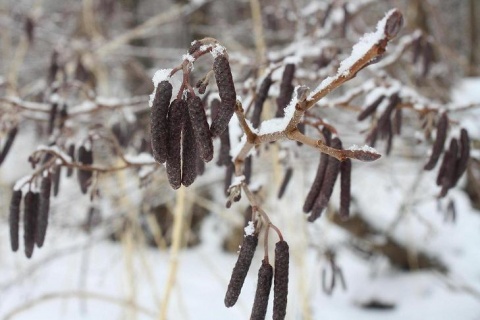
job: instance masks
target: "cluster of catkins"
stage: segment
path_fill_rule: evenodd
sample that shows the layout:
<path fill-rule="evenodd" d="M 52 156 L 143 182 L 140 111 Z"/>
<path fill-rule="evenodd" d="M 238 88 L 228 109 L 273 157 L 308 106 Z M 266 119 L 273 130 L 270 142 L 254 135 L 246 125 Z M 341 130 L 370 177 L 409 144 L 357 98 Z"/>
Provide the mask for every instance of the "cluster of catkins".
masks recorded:
<path fill-rule="evenodd" d="M 266 315 L 271 287 L 273 278 L 274 291 L 273 306 L 273 320 L 279 320 L 284 319 L 286 315 L 287 300 L 288 292 L 289 247 L 286 241 L 281 240 L 275 244 L 275 256 L 274 269 L 269 262 L 267 257 L 264 258 L 258 273 L 258 278 L 256 291 L 250 319 L 253 320 L 264 320 Z M 226 307 L 232 307 L 237 301 L 252 261 L 258 242 L 258 235 L 254 233 L 245 236 L 239 254 L 238 259 L 233 269 L 232 274 L 224 300 Z"/>
<path fill-rule="evenodd" d="M 340 175 L 340 206 L 339 213 L 342 218 L 347 218 L 349 215 L 349 210 L 351 198 L 351 193 L 350 189 L 351 181 L 351 159 L 346 159 L 341 161 L 322 152 L 314 180 L 305 200 L 303 207 L 303 211 L 310 214 L 308 221 L 312 222 L 319 218 L 326 207 L 333 192 L 334 186 L 338 176 Z M 336 149 L 342 149 L 342 141 L 337 137 L 333 137 L 330 131 L 325 126 L 322 130 L 326 145 Z"/>
<path fill-rule="evenodd" d="M 188 186 L 193 183 L 196 177 L 201 171 L 198 164 L 211 161 L 213 157 L 213 144 L 212 139 L 217 136 L 222 136 L 226 129 L 231 118 L 235 112 L 236 94 L 229 63 L 227 56 L 219 54 L 214 60 L 213 69 L 220 97 L 219 106 L 212 112 L 213 118 L 209 126 L 202 99 L 192 91 L 187 94 L 180 93 L 181 98 L 176 98 L 171 101 L 173 88 L 169 80 L 163 80 L 158 84 L 151 110 L 151 136 L 153 156 L 158 163 L 166 163 L 166 169 L 168 180 L 173 189 L 178 189 L 181 185 Z"/>
<path fill-rule="evenodd" d="M 9 223 L 11 248 L 15 253 L 19 248 L 19 237 L 21 205 L 23 200 L 23 219 L 24 241 L 25 255 L 29 258 L 32 256 L 35 245 L 39 248 L 43 246 L 48 224 L 50 205 L 50 195 L 57 196 L 59 191 L 61 172 L 61 166 L 55 163 L 55 158 L 48 152 L 40 159 L 29 159 L 34 168 L 40 161 L 46 168 L 39 172 L 37 176 L 32 176 L 28 183 L 28 190 L 23 197 L 22 184 L 13 191 L 9 209 Z M 88 190 L 88 188 L 91 183 L 92 171 L 82 169 L 78 169 L 77 176 L 81 191 L 85 194 Z M 91 165 L 93 162 L 93 153 L 90 149 L 82 145 L 78 149 L 77 155 L 78 163 L 82 165 Z M 75 147 L 72 143 L 68 148 L 68 154 L 74 162 L 75 151 Z M 67 171 L 67 177 L 73 176 L 73 168 L 69 167 Z"/>
<path fill-rule="evenodd" d="M 460 138 L 451 138 L 448 149 L 444 151 L 444 146 L 446 141 L 449 124 L 447 113 L 443 112 L 437 122 L 436 131 L 436 136 L 428 162 L 424 166 L 425 171 L 434 169 L 443 152 L 443 157 L 437 177 L 436 182 L 441 188 L 439 196 L 440 198 L 445 197 L 449 189 L 453 188 L 466 170 L 470 154 L 470 139 L 467 131 L 462 128 L 460 132 Z"/>

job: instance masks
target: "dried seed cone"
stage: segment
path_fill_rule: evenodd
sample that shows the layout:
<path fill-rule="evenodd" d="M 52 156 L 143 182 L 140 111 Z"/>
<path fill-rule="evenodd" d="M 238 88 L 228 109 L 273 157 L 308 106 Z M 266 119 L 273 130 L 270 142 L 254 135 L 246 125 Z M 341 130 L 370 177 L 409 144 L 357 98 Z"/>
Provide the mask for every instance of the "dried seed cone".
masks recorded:
<path fill-rule="evenodd" d="M 187 187 L 193 183 L 197 176 L 197 161 L 198 157 L 197 150 L 197 143 L 196 141 L 193 127 L 189 117 L 185 116 L 182 137 L 182 184 Z M 185 108 L 184 115 L 188 112 L 184 103 Z"/>
<path fill-rule="evenodd" d="M 49 213 L 51 188 L 52 182 L 50 176 L 44 176 L 41 182 L 39 202 L 39 206 L 37 222 L 35 238 L 35 242 L 38 248 L 42 247 L 45 239 L 46 231 L 47 230 Z"/>
<path fill-rule="evenodd" d="M 312 210 L 315 200 L 320 192 L 324 178 L 325 172 L 328 162 L 329 157 L 326 153 L 321 153 L 319 163 L 317 169 L 316 175 L 308 194 L 306 198 L 304 203 L 303 208 L 304 213 L 308 213 Z M 331 133 L 330 131 L 324 128 L 322 131 L 325 138 L 325 143 L 328 147 L 330 145 Z"/>
<path fill-rule="evenodd" d="M 13 143 L 18 132 L 18 128 L 17 127 L 13 127 L 8 133 L 7 138 L 1 153 L 0 154 L 0 165 L 2 164 L 8 154 L 9 151 Z"/>
<path fill-rule="evenodd" d="M 20 212 L 20 208 L 22 197 L 22 190 L 15 190 L 12 194 L 9 209 L 9 219 L 10 239 L 11 247 L 12 251 L 16 252 L 19 247 L 19 228 Z"/>
<path fill-rule="evenodd" d="M 160 163 L 164 163 L 167 159 L 167 132 L 168 128 L 167 123 L 167 117 L 171 96 L 172 98 L 172 85 L 167 80 L 159 82 L 151 109 L 151 139 L 153 158 Z"/>
<path fill-rule="evenodd" d="M 90 180 L 92 176 L 92 171 L 79 169 L 77 172 L 77 176 L 82 194 L 86 194 L 89 186 L 91 182 Z M 88 149 L 83 145 L 79 147 L 78 152 L 77 159 L 78 157 L 78 162 L 84 165 L 91 165 L 93 162 L 93 154 L 92 150 Z M 56 178 L 53 179 L 56 180 Z"/>
<path fill-rule="evenodd" d="M 332 194 L 334 186 L 338 176 L 340 169 L 340 161 L 335 158 L 329 156 L 327 165 L 322 186 L 313 206 L 311 215 L 309 216 L 308 221 L 312 222 L 319 218 L 322 212 L 327 205 L 330 198 Z M 342 144 L 339 138 L 332 139 L 331 147 L 338 149 L 342 149 Z"/>
<path fill-rule="evenodd" d="M 441 154 L 443 150 L 447 134 L 448 126 L 448 117 L 446 113 L 443 113 L 440 118 L 437 124 L 436 132 L 436 136 L 430 157 L 428 161 L 424 166 L 424 170 L 432 170 L 436 165 Z"/>
<path fill-rule="evenodd" d="M 293 173 L 293 169 L 292 167 L 288 167 L 286 171 L 282 182 L 277 196 L 279 200 L 280 199 L 282 198 L 287 187 L 289 182 L 291 179 Z"/>
<path fill-rule="evenodd" d="M 256 96 L 253 112 L 252 117 L 252 124 L 254 128 L 258 128 L 260 124 L 261 118 L 261 114 L 263 110 L 263 106 L 268 96 L 268 92 L 270 88 L 272 83 L 273 83 L 270 75 L 267 75 L 262 82 Z"/>
<path fill-rule="evenodd" d="M 289 103 L 292 97 L 294 90 L 293 81 L 295 70 L 295 64 L 287 64 L 282 75 L 282 80 L 281 80 L 279 96 L 276 100 L 277 106 L 276 117 L 284 117 L 284 109 Z"/>
<path fill-rule="evenodd" d="M 351 197 L 351 168 L 352 164 L 350 158 L 340 163 L 340 207 L 339 211 L 340 217 L 345 219 L 349 216 Z"/>
<path fill-rule="evenodd" d="M 39 207 L 39 202 L 40 194 L 30 191 L 25 195 L 24 202 L 24 237 L 25 253 L 28 259 L 32 256 L 34 249 L 36 233 L 38 215 Z"/>
<path fill-rule="evenodd" d="M 170 184 L 173 189 L 177 189 L 180 187 L 182 179 L 181 168 L 182 170 L 181 161 L 181 138 L 184 119 L 184 111 L 186 107 L 186 101 L 178 99 L 175 99 L 170 106 L 167 119 L 168 125 L 167 155 L 166 166 L 167 177 Z"/>
<path fill-rule="evenodd" d="M 269 296 L 271 289 L 273 274 L 273 267 L 264 259 L 258 273 L 258 280 L 257 285 L 254 302 L 251 315 L 250 320 L 261 320 L 265 319 L 266 314 L 268 305 Z"/>
<path fill-rule="evenodd" d="M 237 261 L 233 269 L 231 278 L 229 283 L 224 301 L 226 307 L 232 307 L 237 301 L 241 291 L 244 282 L 252 261 L 258 242 L 258 237 L 254 235 L 248 235 L 244 237 L 244 238 Z"/>
<path fill-rule="evenodd" d="M 380 104 L 385 98 L 385 96 L 381 95 L 369 105 L 358 115 L 357 119 L 358 121 L 362 121 L 375 112 L 378 107 Z"/>
<path fill-rule="evenodd" d="M 214 59 L 213 68 L 214 73 L 221 100 L 221 107 L 216 117 L 212 119 L 212 123 L 210 129 L 212 136 L 219 136 L 226 128 L 235 111 L 236 95 L 234 83 L 228 59 L 223 55 L 219 55 Z"/>
<path fill-rule="evenodd" d="M 289 271 L 289 248 L 288 243 L 282 240 L 276 243 L 275 250 L 275 264 L 274 281 L 273 320 L 280 320 L 285 319 L 286 313 L 288 291 Z"/>
<path fill-rule="evenodd" d="M 188 112 L 195 136 L 196 141 L 200 157 L 206 162 L 212 161 L 214 151 L 212 138 L 201 98 L 197 96 L 193 97 L 189 97 L 187 101 L 188 108 Z"/>

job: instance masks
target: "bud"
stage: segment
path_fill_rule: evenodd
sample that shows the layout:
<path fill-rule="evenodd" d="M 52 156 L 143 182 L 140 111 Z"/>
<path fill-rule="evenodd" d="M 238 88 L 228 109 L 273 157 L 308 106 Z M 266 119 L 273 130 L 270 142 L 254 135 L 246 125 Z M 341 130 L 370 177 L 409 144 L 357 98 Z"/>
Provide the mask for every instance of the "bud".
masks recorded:
<path fill-rule="evenodd" d="M 404 21 L 402 13 L 399 10 L 395 9 L 391 11 L 390 11 L 386 21 L 385 26 L 384 33 L 387 38 L 387 39 L 391 39 L 397 36 L 403 26 Z"/>

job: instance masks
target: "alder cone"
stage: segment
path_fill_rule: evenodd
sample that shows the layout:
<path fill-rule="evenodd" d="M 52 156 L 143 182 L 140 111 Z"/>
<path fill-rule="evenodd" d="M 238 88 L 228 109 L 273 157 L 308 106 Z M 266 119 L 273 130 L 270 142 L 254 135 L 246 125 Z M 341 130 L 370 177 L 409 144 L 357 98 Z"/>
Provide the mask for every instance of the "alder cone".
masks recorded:
<path fill-rule="evenodd" d="M 150 119 L 151 123 L 151 141 L 153 157 L 158 163 L 165 163 L 167 159 L 167 116 L 170 102 L 172 95 L 172 85 L 166 80 L 160 82 L 157 87 L 151 110 L 151 115 Z"/>
<path fill-rule="evenodd" d="M 289 248 L 288 243 L 282 240 L 276 243 L 275 250 L 275 266 L 274 279 L 273 320 L 281 320 L 285 319 L 286 313 L 288 291 L 289 273 Z"/>
<path fill-rule="evenodd" d="M 448 129 L 448 115 L 444 112 L 441 116 L 437 124 L 436 133 L 436 137 L 433 145 L 432 150 L 430 157 L 428 161 L 424 166 L 424 170 L 432 170 L 436 165 L 440 156 L 443 151 Z"/>
<path fill-rule="evenodd" d="M 86 170 L 78 169 L 77 174 L 77 176 L 82 194 L 86 194 L 88 190 L 88 188 L 91 182 L 92 172 L 88 170 Z M 78 162 L 82 164 L 83 165 L 91 165 L 93 162 L 93 154 L 92 150 L 88 149 L 85 149 L 87 148 L 83 145 L 79 147 L 78 152 Z M 54 180 L 56 180 L 55 177 Z"/>
<path fill-rule="evenodd" d="M 265 319 L 266 314 L 268 305 L 269 296 L 271 289 L 273 274 L 273 267 L 264 259 L 258 273 L 258 279 L 256 291 L 251 315 L 250 320 L 261 320 Z"/>
<path fill-rule="evenodd" d="M 35 242 L 39 248 L 43 246 L 44 241 L 48 224 L 50 202 L 51 186 L 52 182 L 50 176 L 46 176 L 42 178 L 40 189 L 39 206 L 37 222 L 35 238 Z"/>
<path fill-rule="evenodd" d="M 38 213 L 39 207 L 39 193 L 35 193 L 30 191 L 25 195 L 24 202 L 24 239 L 25 253 L 28 259 L 32 256 L 34 249 L 36 233 Z"/>
<path fill-rule="evenodd" d="M 188 111 L 189 116 L 194 132 L 200 158 L 206 162 L 212 161 L 214 151 L 212 138 L 201 98 L 197 96 L 189 97 L 187 101 Z"/>
<path fill-rule="evenodd" d="M 15 190 L 12 194 L 9 209 L 9 219 L 10 239 L 11 247 L 12 251 L 16 252 L 19 247 L 19 228 L 20 212 L 20 208 L 22 197 L 22 190 Z"/>
<path fill-rule="evenodd" d="M 220 135 L 226 128 L 235 111 L 236 97 L 236 93 L 232 75 L 228 59 L 223 55 L 219 55 L 214 59 L 213 68 L 214 73 L 221 100 L 221 106 L 216 117 L 212 119 L 212 123 L 210 129 L 211 134 L 215 137 Z"/>
<path fill-rule="evenodd" d="M 258 242 L 258 238 L 254 235 L 248 235 L 244 237 L 243 241 L 237 261 L 233 269 L 232 273 L 225 297 L 224 302 L 226 307 L 232 307 L 237 301 L 241 291 L 244 282 L 251 264 Z"/>
<path fill-rule="evenodd" d="M 186 108 L 186 101 L 178 99 L 175 99 L 171 104 L 168 112 L 168 116 L 167 120 L 168 128 L 167 153 L 166 167 L 167 177 L 170 184 L 173 189 L 178 189 L 181 185 L 182 178 L 181 169 L 182 169 L 181 162 L 181 138 L 184 119 L 184 111 Z"/>
<path fill-rule="evenodd" d="M 186 187 L 192 184 L 197 176 L 197 161 L 198 157 L 197 144 L 195 137 L 194 131 L 190 118 L 185 116 L 182 137 L 182 184 Z M 188 112 L 185 104 L 181 105 L 185 107 L 184 114 Z"/>

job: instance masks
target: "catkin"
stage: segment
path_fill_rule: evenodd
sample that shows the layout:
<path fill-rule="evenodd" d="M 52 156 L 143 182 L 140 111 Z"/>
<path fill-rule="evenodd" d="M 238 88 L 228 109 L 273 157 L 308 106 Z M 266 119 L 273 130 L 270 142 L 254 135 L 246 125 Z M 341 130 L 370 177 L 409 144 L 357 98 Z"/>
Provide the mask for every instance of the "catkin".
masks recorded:
<path fill-rule="evenodd" d="M 22 197 L 22 190 L 15 190 L 12 194 L 9 209 L 9 219 L 10 239 L 11 247 L 12 251 L 16 252 L 19 247 L 19 228 L 20 212 L 20 208 Z"/>
<path fill-rule="evenodd" d="M 225 171 L 224 188 L 224 192 L 227 197 L 228 194 L 228 190 L 232 182 L 232 178 L 235 170 L 235 167 L 232 161 L 229 163 L 225 165 Z"/>
<path fill-rule="evenodd" d="M 200 157 L 206 162 L 212 161 L 214 151 L 212 138 L 201 98 L 197 96 L 193 97 L 189 97 L 187 101 L 188 108 L 188 112 L 195 136 L 196 141 Z"/>
<path fill-rule="evenodd" d="M 275 259 L 274 282 L 273 317 L 274 320 L 281 320 L 285 319 L 286 313 L 288 291 L 289 271 L 289 248 L 288 243 L 282 240 L 276 243 L 275 250 Z"/>
<path fill-rule="evenodd" d="M 160 163 L 164 163 L 167 159 L 167 120 L 166 122 L 171 97 L 172 95 L 172 85 L 166 80 L 160 82 L 157 87 L 151 110 L 150 124 L 151 126 L 151 137 L 152 153 L 155 160 Z"/>
<path fill-rule="evenodd" d="M 385 96 L 381 95 L 369 105 L 358 115 L 357 119 L 358 121 L 362 121 L 375 112 L 378 107 L 380 104 L 385 98 Z"/>
<path fill-rule="evenodd" d="M 430 157 L 428 161 L 424 166 L 424 170 L 432 170 L 436 165 L 441 154 L 443 150 L 447 134 L 448 126 L 448 122 L 449 122 L 447 114 L 444 112 L 441 116 L 437 124 L 436 131 L 436 137 L 433 145 L 432 150 Z"/>
<path fill-rule="evenodd" d="M 186 101 L 178 99 L 175 99 L 171 104 L 168 113 L 167 123 L 168 125 L 168 131 L 167 150 L 166 169 L 167 177 L 170 184 L 173 189 L 177 189 L 180 187 L 182 178 L 181 173 L 181 139 L 184 116 L 183 110 L 185 110 Z"/>
<path fill-rule="evenodd" d="M 396 107 L 400 101 L 400 97 L 399 97 L 398 93 L 395 93 L 390 96 L 388 105 L 380 117 L 379 117 L 377 125 L 379 131 L 379 135 L 386 136 L 386 133 L 388 133 L 390 129 L 389 128 L 391 125 L 391 115 L 393 111 Z"/>
<path fill-rule="evenodd" d="M 266 314 L 267 310 L 269 297 L 271 289 L 273 274 L 273 267 L 264 259 L 258 273 L 258 279 L 256 291 L 251 315 L 249 320 L 261 320 L 265 319 Z"/>
<path fill-rule="evenodd" d="M 261 120 L 261 112 L 262 114 L 264 104 L 268 96 L 268 93 L 272 83 L 273 83 L 271 76 L 269 73 L 263 80 L 257 93 L 253 110 L 252 119 L 251 117 L 253 127 L 258 128 L 260 124 Z"/>
<path fill-rule="evenodd" d="M 232 273 L 225 297 L 224 302 L 227 307 L 232 307 L 237 301 L 241 291 L 244 282 L 251 264 L 258 242 L 258 237 L 254 235 L 248 235 L 244 237 L 243 241 L 237 261 L 233 269 Z"/>
<path fill-rule="evenodd" d="M 36 233 L 37 218 L 38 214 L 39 206 L 39 193 L 28 191 L 25 196 L 24 201 L 24 239 L 25 253 L 28 259 L 32 256 L 34 249 Z"/>
<path fill-rule="evenodd" d="M 276 117 L 284 117 L 284 108 L 287 106 L 291 99 L 294 91 L 293 81 L 295 70 L 295 64 L 286 64 L 283 72 L 280 86 L 280 90 L 278 98 L 276 100 L 277 106 Z"/>
<path fill-rule="evenodd" d="M 62 167 L 58 165 L 53 167 L 52 177 L 53 191 L 53 195 L 56 197 L 58 195 L 60 187 L 61 175 Z M 87 187 L 88 189 L 88 184 Z"/>
<path fill-rule="evenodd" d="M 18 127 L 13 127 L 8 133 L 6 141 L 0 154 L 0 165 L 2 164 L 8 154 L 9 151 L 13 143 L 18 132 Z"/>
<path fill-rule="evenodd" d="M 82 194 L 86 194 L 88 190 L 88 188 L 91 182 L 90 180 L 92 176 L 92 172 L 88 170 L 84 170 L 80 169 L 77 172 L 77 176 Z M 88 149 L 88 151 L 83 145 L 78 148 L 78 155 L 77 153 L 78 162 L 82 164 L 83 165 L 91 165 L 93 162 L 93 155 L 92 150 Z M 55 182 L 55 177 L 54 180 Z"/>
<path fill-rule="evenodd" d="M 445 169 L 443 176 L 440 181 L 442 188 L 439 197 L 441 198 L 445 196 L 450 188 L 454 187 L 456 175 L 458 160 L 458 143 L 457 139 L 453 138 L 450 142 L 447 161 Z"/>
<path fill-rule="evenodd" d="M 212 119 L 212 123 L 210 129 L 211 134 L 215 137 L 220 135 L 226 128 L 235 111 L 236 95 L 232 74 L 228 60 L 224 55 L 219 55 L 214 59 L 213 68 L 214 73 L 221 100 L 221 107 L 216 117 Z"/>
<path fill-rule="evenodd" d="M 74 161 L 75 163 L 75 145 L 72 143 L 71 145 L 70 143 L 67 153 L 70 157 L 73 163 Z M 68 169 L 67 167 L 67 177 L 68 177 L 72 176 L 73 172 L 73 167 L 69 167 Z"/>
<path fill-rule="evenodd" d="M 55 102 L 51 104 L 51 106 L 49 116 L 48 126 L 47 131 L 50 136 L 53 133 L 55 121 L 58 111 L 58 104 L 59 103 Z"/>
<path fill-rule="evenodd" d="M 393 126 L 394 132 L 396 135 L 400 135 L 401 134 L 402 120 L 402 109 L 403 108 L 397 107 L 394 114 L 394 119 Z"/>
<path fill-rule="evenodd" d="M 42 247 L 44 242 L 47 228 L 48 224 L 49 213 L 50 203 L 50 197 L 52 181 L 49 175 L 43 177 L 41 183 L 40 190 L 39 205 L 37 223 L 36 227 L 35 240 L 37 247 Z"/>
<path fill-rule="evenodd" d="M 182 134 L 182 184 L 187 187 L 193 183 L 197 176 L 197 160 L 198 156 L 197 151 L 197 143 L 196 141 L 193 127 L 189 117 L 185 116 L 183 129 Z M 184 114 L 188 112 L 185 104 L 181 104 L 185 107 Z"/>
<path fill-rule="evenodd" d="M 246 157 L 244 163 L 244 169 L 245 183 L 248 185 L 250 183 L 252 171 L 253 160 L 251 155 L 250 155 Z"/>
<path fill-rule="evenodd" d="M 311 215 L 309 216 L 308 221 L 312 222 L 319 218 L 322 212 L 327 205 L 330 198 L 332 194 L 335 183 L 337 179 L 340 168 L 340 161 L 333 157 L 329 157 L 327 165 L 324 176 L 323 182 L 319 193 L 315 201 L 313 206 Z M 342 145 L 339 138 L 334 138 L 331 143 L 331 147 L 337 149 L 341 149 Z"/>
<path fill-rule="evenodd" d="M 219 166 L 226 165 L 231 162 L 231 160 L 230 151 L 231 147 L 229 130 L 228 125 L 226 129 L 220 136 L 220 149 L 218 159 L 216 164 Z"/>
<path fill-rule="evenodd" d="M 350 158 L 341 162 L 340 167 L 340 205 L 339 214 L 341 218 L 348 218 L 351 198 L 351 168 L 352 164 Z"/>
<path fill-rule="evenodd" d="M 317 168 L 316 175 L 308 194 L 305 200 L 303 207 L 303 212 L 308 213 L 312 210 L 315 200 L 320 192 L 324 178 L 325 172 L 328 162 L 329 157 L 326 153 L 321 153 L 319 163 Z M 322 131 L 325 138 L 325 145 L 330 146 L 331 132 L 325 128 Z"/>
<path fill-rule="evenodd" d="M 461 130 L 460 141 L 460 149 L 459 153 L 460 155 L 457 162 L 456 168 L 455 179 L 455 183 L 453 184 L 456 184 L 466 170 L 468 162 L 470 155 L 470 139 L 467 130 L 466 130 L 462 128 Z"/>
<path fill-rule="evenodd" d="M 286 171 L 280 187 L 279 191 L 277 195 L 277 198 L 280 199 L 282 198 L 291 179 L 293 173 L 293 169 L 292 167 L 288 167 Z"/>

